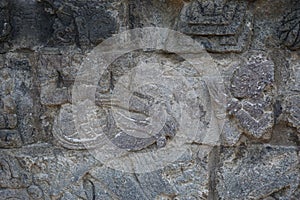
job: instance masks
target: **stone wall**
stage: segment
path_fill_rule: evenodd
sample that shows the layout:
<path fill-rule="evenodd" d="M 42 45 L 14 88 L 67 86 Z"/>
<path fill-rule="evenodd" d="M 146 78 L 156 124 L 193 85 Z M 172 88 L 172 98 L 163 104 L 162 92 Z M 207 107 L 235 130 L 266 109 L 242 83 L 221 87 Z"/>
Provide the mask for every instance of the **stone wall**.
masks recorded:
<path fill-rule="evenodd" d="M 176 199 L 180 200 L 197 199 L 300 199 L 299 147 L 300 125 L 300 2 L 296 0 L 0 0 L 0 199 L 127 199 Z M 74 90 L 81 68 L 105 40 L 132 29 L 142 30 L 146 27 L 158 27 L 183 33 L 206 48 L 205 54 L 193 52 L 192 46 L 181 44 L 177 37 L 170 42 L 176 48 L 176 52 L 147 48 L 127 52 L 115 59 L 103 72 L 94 89 L 95 122 L 112 145 L 126 151 L 119 159 L 133 154 L 144 155 L 169 148 L 181 155 L 175 161 L 154 170 L 147 170 L 142 157 L 135 161 L 146 172 L 121 170 L 98 159 L 94 150 L 103 143 L 97 134 L 88 134 L 91 127 L 82 127 L 84 135 L 73 118 Z M 203 65 L 219 72 L 219 78 L 207 80 L 193 68 L 192 64 L 177 53 L 181 51 L 206 60 Z M 163 122 L 151 126 L 155 133 L 147 137 L 135 137 L 127 133 L 138 127 L 146 133 L 149 128 L 146 120 L 150 117 L 164 118 Z M 144 80 L 158 79 L 157 84 L 146 84 L 136 88 L 128 82 L 139 69 L 146 70 Z M 182 145 L 186 151 L 182 152 L 172 143 L 185 132 L 192 132 L 193 138 L 186 138 Z M 116 94 L 125 88 L 131 88 L 132 95 L 127 96 L 128 108 L 119 102 L 124 100 Z M 185 81 L 160 81 L 160 72 L 169 77 L 183 76 Z M 192 116 L 192 122 L 180 121 L 185 113 Z M 122 120 L 122 116 L 130 113 L 130 119 Z M 153 157 L 154 161 L 168 159 L 164 157 Z M 222 87 L 215 87 L 215 82 L 221 81 Z M 218 137 L 212 141 L 208 141 L 215 133 Z M 180 88 L 185 83 L 189 84 L 189 88 Z M 87 111 L 78 111 L 83 117 Z M 153 68 L 148 68 L 148 63 L 152 63 Z M 153 43 L 157 39 L 154 32 Z"/>

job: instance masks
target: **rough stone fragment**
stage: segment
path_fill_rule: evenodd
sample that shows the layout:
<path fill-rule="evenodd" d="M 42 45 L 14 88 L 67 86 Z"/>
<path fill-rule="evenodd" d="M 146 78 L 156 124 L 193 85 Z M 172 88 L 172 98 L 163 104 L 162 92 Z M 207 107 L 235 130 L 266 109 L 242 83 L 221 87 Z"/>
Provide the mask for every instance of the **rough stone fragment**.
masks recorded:
<path fill-rule="evenodd" d="M 12 129 L 17 131 L 21 134 L 22 140 L 25 144 L 29 144 L 35 142 L 37 138 L 33 137 L 34 129 L 33 125 L 35 120 L 34 109 L 34 104 L 35 99 L 33 89 L 33 79 L 34 81 L 32 65 L 35 63 L 33 55 L 20 55 L 15 53 L 11 53 L 6 55 L 5 65 L 7 66 L 3 70 L 6 74 L 3 80 L 3 87 L 6 87 L 0 92 L 4 96 L 2 100 L 3 104 L 3 110 L 6 120 L 6 129 Z M 39 106 L 37 103 L 35 106 Z"/>
<path fill-rule="evenodd" d="M 93 166 L 95 162 L 93 158 L 87 154 L 79 153 L 64 152 L 60 149 L 54 149 L 50 146 L 46 144 L 40 144 L 42 145 L 21 149 L 20 151 L 16 151 L 14 157 L 10 156 L 8 160 L 12 161 L 16 160 L 18 164 L 15 166 L 20 173 L 22 172 L 27 174 L 27 179 L 22 178 L 21 180 L 31 180 L 25 187 L 21 185 L 17 187 L 26 188 L 29 199 L 47 199 L 60 198 L 69 193 L 73 186 L 82 181 L 82 179 L 89 170 L 91 166 Z M 84 188 L 77 188 L 77 194 L 79 193 L 83 194 L 86 199 Z M 3 152 L 1 153 L 5 155 L 7 153 Z"/>
<path fill-rule="evenodd" d="M 286 46 L 292 50 L 296 50 L 300 48 L 300 8 L 299 4 L 297 9 L 297 7 L 293 9 L 293 10 L 286 14 L 281 22 L 281 25 L 279 29 L 279 36 L 280 38 Z"/>
<path fill-rule="evenodd" d="M 18 131 L 10 130 L 0 130 L 0 148 L 12 148 L 21 147 L 23 143 L 21 137 L 21 136 Z"/>
<path fill-rule="evenodd" d="M 297 149 L 293 147 L 271 146 L 257 146 L 253 145 L 248 147 L 224 148 L 221 149 L 221 154 L 220 158 L 221 164 L 217 174 L 217 188 L 219 199 L 258 199 L 269 196 L 273 196 L 274 193 L 285 188 L 289 188 L 289 191 L 285 195 L 280 198 L 288 199 L 292 197 L 294 193 L 298 191 L 299 179 L 299 159 Z"/>
<path fill-rule="evenodd" d="M 209 169 L 211 156 L 211 147 L 203 146 L 197 148 L 192 148 L 187 151 L 182 157 L 172 164 L 166 167 L 163 172 L 163 176 L 175 189 L 175 197 L 179 199 L 207 199 L 209 195 L 209 187 L 210 167 Z M 199 152 L 192 153 L 196 150 Z"/>
<path fill-rule="evenodd" d="M 95 160 L 92 155 L 82 151 L 70 151 L 51 147 L 50 145 L 42 144 L 15 150 L 13 155 L 8 155 L 8 152 L 1 150 L 1 162 L 2 170 L 0 183 L 1 187 L 0 193 L 4 195 L 14 195 L 18 196 L 20 190 L 26 199 L 49 199 L 53 198 L 68 199 L 80 198 L 93 199 L 158 199 L 165 196 L 187 199 L 201 196 L 205 199 L 208 194 L 208 182 L 209 174 L 208 170 L 210 148 L 201 148 L 194 146 L 179 159 L 165 169 L 161 169 L 150 173 L 139 174 L 127 173 L 107 168 Z"/>
<path fill-rule="evenodd" d="M 158 170 L 150 173 L 136 174 L 135 175 L 141 189 L 145 195 L 148 199 L 159 199 L 165 197 L 165 198 L 169 196 L 169 197 L 174 196 L 175 193 L 174 188 L 168 181 L 168 180 L 163 177 L 163 170 Z"/>
<path fill-rule="evenodd" d="M 239 98 L 247 98 L 256 97 L 260 95 L 264 91 L 266 87 L 271 85 L 273 83 L 274 79 L 274 64 L 270 61 L 250 60 L 250 64 L 245 64 L 247 65 L 242 66 L 234 72 L 231 82 L 231 91 L 234 97 Z"/>
<path fill-rule="evenodd" d="M 300 96 L 298 95 L 292 95 L 294 96 L 290 96 L 285 99 L 285 104 L 284 113 L 285 111 L 288 116 L 287 117 L 288 122 L 294 127 L 298 130 L 299 133 L 300 129 Z"/>
<path fill-rule="evenodd" d="M 293 72 L 292 70 L 294 78 L 292 79 L 295 79 L 291 82 L 291 86 L 293 91 L 297 91 L 300 92 L 300 63 L 297 63 L 296 67 L 295 65 L 293 70 Z M 297 57 L 296 58 L 297 60 Z"/>
<path fill-rule="evenodd" d="M 233 123 L 228 120 L 226 120 L 224 124 L 223 130 L 222 131 L 221 144 L 226 146 L 229 145 L 229 146 L 234 145 L 238 142 L 242 133 L 241 132 Z"/>
<path fill-rule="evenodd" d="M 128 12 L 129 22 L 129 28 L 133 29 L 134 28 L 139 28 L 152 26 L 161 27 L 172 27 L 174 24 L 183 6 L 183 0 L 171 0 L 165 1 L 155 0 L 151 1 L 143 0 L 137 1 L 133 0 L 129 0 L 128 6 L 129 14 Z"/>

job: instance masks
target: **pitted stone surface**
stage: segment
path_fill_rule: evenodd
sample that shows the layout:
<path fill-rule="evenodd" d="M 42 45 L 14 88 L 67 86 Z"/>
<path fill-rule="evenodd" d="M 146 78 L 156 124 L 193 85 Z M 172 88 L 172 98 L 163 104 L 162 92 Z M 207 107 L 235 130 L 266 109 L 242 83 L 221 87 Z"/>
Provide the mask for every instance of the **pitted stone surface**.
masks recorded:
<path fill-rule="evenodd" d="M 299 161 L 297 150 L 298 149 L 291 147 L 257 146 L 244 147 L 238 147 L 234 149 L 225 148 L 221 150 L 220 160 L 222 161 L 221 165 L 217 173 L 219 182 L 218 181 L 217 188 L 221 199 L 243 199 L 248 198 L 259 199 L 267 196 L 276 197 L 277 192 L 287 190 L 287 192 L 280 198 L 287 199 L 292 199 L 297 198 L 297 194 L 299 182 L 299 170 L 297 166 Z"/>
<path fill-rule="evenodd" d="M 296 5 L 296 7 L 291 11 L 285 15 L 281 23 L 282 23 L 279 32 L 280 30 L 280 38 L 286 46 L 292 50 L 296 50 L 300 48 L 300 19 L 299 21 L 300 15 L 300 7 Z"/>
<path fill-rule="evenodd" d="M 287 118 L 289 123 L 294 127 L 300 131 L 300 96 L 298 95 L 293 95 L 295 96 L 290 96 L 286 98 L 285 106 L 286 105 L 285 111 L 287 112 L 288 116 Z"/>
<path fill-rule="evenodd" d="M 274 81 L 274 64 L 270 61 L 260 55 L 255 55 L 249 59 L 248 63 L 234 71 L 231 81 L 230 89 L 232 94 L 234 98 L 229 102 L 228 107 L 228 114 L 234 116 L 241 128 L 248 132 L 252 136 L 258 138 L 262 137 L 269 132 L 273 125 L 273 110 L 272 89 L 272 85 Z"/>
<path fill-rule="evenodd" d="M 263 199 L 267 200 L 282 199 L 300 199 L 299 169 L 300 117 L 300 0 L 63 0 L 0 0 L 0 199 L 51 200 L 57 199 L 66 200 L 75 199 L 94 200 L 125 199 L 185 200 L 198 199 Z M 112 145 L 126 151 L 124 156 L 163 151 L 167 148 L 174 148 L 172 144 L 182 136 L 182 130 L 188 130 L 195 125 L 181 126 L 179 103 L 185 102 L 187 113 L 193 113 L 199 129 L 193 132 L 195 138 L 187 138 L 182 145 L 186 150 L 178 159 L 162 168 L 145 173 L 130 173 L 109 168 L 90 151 L 102 142 L 98 139 L 99 133 L 89 131 L 94 127 L 82 126 L 85 134 L 77 130 L 72 103 L 74 85 L 81 65 L 95 47 L 105 40 L 127 30 L 149 27 L 167 28 L 178 31 L 189 36 L 204 46 L 213 62 L 207 63 L 206 57 L 201 64 L 204 70 L 196 71 L 189 62 L 179 55 L 165 51 L 163 46 L 158 51 L 146 48 L 126 53 L 114 61 L 101 76 L 95 89 L 95 103 L 94 126 L 101 129 Z M 178 51 L 195 58 L 203 58 L 203 52 L 194 51 L 189 44 L 176 38 L 168 38 L 168 44 L 171 48 L 180 47 Z M 218 133 L 220 137 L 212 144 L 203 143 L 203 135 L 215 133 L 207 131 L 214 125 L 212 119 L 225 121 Z M 155 79 L 154 85 L 147 84 L 134 88 L 135 84 L 127 80 L 132 80 L 137 70 L 145 70 L 145 80 Z M 183 77 L 190 88 L 180 87 L 180 80 L 164 86 L 162 78 L 156 75 L 160 69 L 166 77 Z M 206 70 L 219 71 L 222 76 L 208 78 L 204 76 Z M 126 89 L 132 93 L 125 104 L 119 96 Z M 151 121 L 149 116 L 154 116 L 159 122 L 148 131 Z M 133 166 L 145 159 L 141 155 L 138 159 L 125 163 Z M 85 105 L 77 113 L 84 113 L 91 105 Z M 151 40 L 155 43 L 162 35 L 152 35 Z M 164 158 L 154 156 L 153 161 L 160 161 Z M 224 88 L 216 87 L 213 83 L 220 83 Z M 138 127 L 139 135 L 132 134 Z M 228 109 L 221 112 L 221 106 Z M 174 149 L 177 155 L 180 149 Z M 90 88 L 84 92 L 91 92 Z"/>

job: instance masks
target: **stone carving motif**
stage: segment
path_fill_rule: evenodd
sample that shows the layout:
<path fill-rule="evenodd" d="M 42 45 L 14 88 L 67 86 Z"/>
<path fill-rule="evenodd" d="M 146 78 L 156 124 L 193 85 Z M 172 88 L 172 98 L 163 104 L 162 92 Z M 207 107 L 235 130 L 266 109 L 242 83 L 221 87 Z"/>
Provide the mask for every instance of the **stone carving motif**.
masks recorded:
<path fill-rule="evenodd" d="M 167 138 L 172 138 L 176 133 L 176 121 L 171 119 L 167 122 L 159 133 L 154 136 L 147 138 L 140 138 L 131 136 L 127 134 L 119 128 L 117 126 L 113 117 L 110 113 L 100 109 L 98 110 L 99 118 L 98 120 L 103 123 L 97 125 L 102 127 L 108 138 L 117 146 L 122 149 L 126 149 L 131 151 L 135 151 L 143 149 L 148 147 L 153 144 L 156 144 L 159 149 L 165 146 L 167 142 Z M 96 135 L 91 135 L 88 139 L 86 135 L 79 135 L 76 129 L 74 122 L 72 107 L 70 104 L 64 104 L 61 108 L 60 112 L 56 119 L 55 119 L 53 132 L 55 137 L 60 144 L 67 148 L 72 149 L 80 149 L 93 148 L 97 146 L 99 142 Z M 140 111 L 143 112 L 144 110 Z"/>
<path fill-rule="evenodd" d="M 281 25 L 279 29 L 279 36 L 280 38 L 286 46 L 292 50 L 296 50 L 300 48 L 300 8 L 297 8 L 290 12 L 285 16 L 281 22 Z"/>
<path fill-rule="evenodd" d="M 183 7 L 178 26 L 178 30 L 186 34 L 191 35 L 194 39 L 198 40 L 206 47 L 208 51 L 215 52 L 242 52 L 247 46 L 250 38 L 252 22 L 251 14 L 246 11 L 248 1 L 222 0 L 215 0 L 211 1 L 203 0 L 194 0 Z"/>
<path fill-rule="evenodd" d="M 77 68 L 80 64 L 80 62 L 83 56 L 75 53 L 67 56 L 63 56 L 57 53 L 49 52 L 44 52 L 38 55 L 38 66 L 39 80 L 41 84 L 41 91 L 40 96 L 42 104 L 48 106 L 56 106 L 71 102 L 71 93 L 72 85 L 74 81 L 76 76 Z"/>
<path fill-rule="evenodd" d="M 20 165 L 17 160 L 14 157 L 6 155 L 1 155 L 0 160 L 1 172 L 0 187 L 3 188 L 17 188 L 15 189 L 21 188 L 25 188 L 31 185 L 32 184 L 32 180 L 30 175 L 26 170 L 22 169 Z"/>
<path fill-rule="evenodd" d="M 54 148 L 49 145 L 41 144 L 40 146 L 36 145 L 26 149 L 21 149 L 16 152 L 17 157 L 9 156 L 4 153 L 0 156 L 9 161 L 11 171 L 17 171 L 21 174 L 26 174 L 28 182 L 19 187 L 7 188 L 0 188 L 1 197 L 12 197 L 16 199 L 108 199 L 155 199 L 155 197 L 164 194 L 168 196 L 184 191 L 186 197 L 191 197 L 199 193 L 199 186 L 204 189 L 203 196 L 207 195 L 208 179 L 207 167 L 208 163 L 206 158 L 202 161 L 195 162 L 191 159 L 196 159 L 197 153 L 193 154 L 189 151 L 183 158 L 172 166 L 164 173 L 160 170 L 156 172 L 143 174 L 137 174 L 125 173 L 104 167 L 98 162 L 94 160 L 93 156 L 83 151 L 71 151 Z M 192 178 L 194 172 L 198 175 L 193 179 L 197 181 L 197 186 L 191 188 L 189 184 L 184 184 L 184 177 Z M 20 176 L 17 172 L 13 172 L 15 177 Z M 184 185 L 176 187 L 177 182 Z M 8 169 L 4 163 L 2 169 Z M 181 169 L 185 171 L 183 176 L 181 173 Z M 206 157 L 207 153 L 201 150 Z M 197 152 L 198 148 L 192 151 Z M 171 178 L 172 183 L 168 182 Z M 166 177 L 167 173 L 170 176 Z"/>
<path fill-rule="evenodd" d="M 53 133 L 54 137 L 57 141 L 60 144 L 64 147 L 70 149 L 85 149 L 89 146 L 92 148 L 96 146 L 98 141 L 97 140 L 97 135 L 91 135 L 88 137 L 87 135 L 81 136 L 76 129 L 76 127 L 74 121 L 72 105 L 70 104 L 65 104 L 61 106 L 61 107 L 57 117 L 55 118 L 53 128 Z"/>
<path fill-rule="evenodd" d="M 143 56 L 138 51 L 119 59 L 114 62 L 107 71 L 100 79 L 98 85 L 95 96 L 95 103 L 97 107 L 97 118 L 95 124 L 101 128 L 100 132 L 104 131 L 108 139 L 119 148 L 131 151 L 138 151 L 147 148 L 163 148 L 176 134 L 179 128 L 178 112 L 176 113 L 177 97 L 166 86 L 156 85 L 144 86 L 131 91 L 132 94 L 128 100 L 128 106 L 124 105 L 114 95 L 114 91 L 120 91 L 114 87 L 118 82 L 123 80 L 122 77 L 129 71 L 141 64 L 141 61 L 157 58 L 162 60 L 162 66 L 167 67 L 170 65 L 174 65 L 177 71 L 186 68 L 187 76 L 191 76 L 196 85 L 200 83 L 200 77 L 191 69 L 189 69 L 188 63 L 182 63 L 181 59 L 176 60 L 176 56 L 171 56 L 171 58 L 165 58 L 161 55 L 154 55 L 150 53 Z M 99 144 L 98 134 L 80 135 L 76 129 L 74 122 L 72 104 L 64 104 L 61 108 L 59 113 L 54 122 L 53 132 L 58 142 L 67 148 L 74 149 L 79 149 L 92 148 Z M 162 117 L 158 115 L 162 113 L 165 110 L 163 122 L 156 127 L 152 127 L 154 133 L 146 133 L 143 127 L 150 126 L 149 118 L 151 120 L 153 116 Z M 205 115 L 206 111 L 199 109 L 201 119 L 203 124 L 207 124 Z M 137 130 L 142 133 L 149 135 L 143 136 L 134 136 L 128 133 L 137 133 L 132 130 Z M 202 102 L 191 102 L 197 112 Z M 157 105 L 161 105 L 160 110 L 155 110 Z M 127 60 L 133 57 L 136 59 Z"/>
<path fill-rule="evenodd" d="M 41 147 L 35 147 L 29 150 L 25 149 L 18 151 L 17 156 L 13 156 L 3 151 L 0 156 L 0 192 L 1 198 L 8 199 L 24 199 L 29 200 L 54 199 L 69 194 L 69 191 L 75 191 L 76 197 L 80 196 L 84 198 L 91 197 L 93 194 L 88 191 L 93 188 L 86 183 L 85 174 L 93 163 L 92 159 L 86 155 L 76 156 L 69 154 L 69 157 L 59 156 L 47 155 L 46 157 L 43 153 L 40 155 L 29 155 L 29 151 L 37 151 L 38 148 L 44 148 L 54 150 L 49 146 L 42 145 Z M 88 160 L 84 166 L 76 167 L 75 163 L 80 160 L 81 162 Z M 83 187 L 76 187 L 77 184 L 83 183 Z"/>
<path fill-rule="evenodd" d="M 35 113 L 33 107 L 34 102 L 33 91 L 33 78 L 30 60 L 33 61 L 33 57 L 21 56 L 12 53 L 3 58 L 3 66 L 0 70 L 0 139 L 0 147 L 5 148 L 14 148 L 22 146 L 22 144 L 33 144 L 41 134 L 37 135 L 34 133 L 38 132 L 39 126 L 33 127 L 35 120 Z M 38 107 L 38 104 L 34 105 Z"/>
<path fill-rule="evenodd" d="M 89 1 L 88 3 L 79 1 L 53 0 L 42 0 L 40 1 L 48 4 L 45 9 L 49 14 L 55 15 L 53 26 L 54 31 L 53 36 L 51 42 L 53 45 L 58 44 L 68 45 L 77 43 L 81 47 L 86 47 L 90 45 L 95 45 L 99 43 L 99 42 L 115 33 L 117 29 L 117 25 L 114 16 L 105 9 L 104 4 L 96 1 Z"/>
<path fill-rule="evenodd" d="M 253 0 L 26 0 L 0 0 L 0 199 L 40 200 L 99 199 L 262 199 L 300 199 L 299 174 L 300 92 L 300 0 L 257 1 Z M 96 126 L 101 128 L 113 146 L 126 150 L 124 156 L 116 157 L 121 159 L 130 154 L 141 154 L 132 164 L 143 162 L 144 153 L 164 151 L 168 147 L 181 157 L 167 166 L 148 173 L 128 173 L 108 167 L 90 151 L 82 150 L 102 144 L 96 134 L 82 135 L 75 126 L 72 107 L 72 91 L 78 67 L 87 54 L 78 47 L 91 47 L 118 31 L 147 26 L 164 27 L 173 29 L 175 24 L 180 31 L 188 34 L 205 45 L 210 52 L 218 52 L 210 54 L 221 73 L 228 90 L 226 98 L 230 98 L 224 125 L 218 143 L 205 143 L 202 138 L 212 124 L 213 110 L 218 118 L 225 117 L 216 104 L 223 104 L 218 95 L 224 91 L 210 83 L 221 79 L 206 79 L 181 57 L 169 52 L 146 49 L 129 53 L 119 58 L 109 66 L 95 87 Z M 195 123 L 181 124 L 178 102 L 187 104 L 183 111 L 197 110 L 193 116 L 200 126 L 193 139 L 188 138 L 183 145 L 187 149 L 182 155 L 174 144 L 181 139 L 182 131 L 189 130 Z M 192 90 L 186 95 L 184 86 L 173 90 L 153 73 L 158 68 L 173 79 L 177 74 L 182 75 Z M 164 121 L 147 137 L 133 136 L 136 127 L 144 131 L 155 111 L 160 111 L 156 105 L 164 112 Z M 135 87 L 134 83 L 125 85 L 127 78 L 135 77 L 136 68 L 157 81 Z M 130 89 L 130 94 L 125 103 L 120 99 L 120 85 Z M 190 46 L 174 39 L 169 43 L 174 47 L 180 44 L 187 54 L 192 53 Z M 246 50 L 249 43 L 251 49 L 264 49 L 254 53 L 248 50 L 245 54 L 231 53 Z M 282 46 L 273 38 L 274 32 L 282 42 Z M 157 162 L 169 157 L 169 153 L 164 157 L 157 156 Z M 252 34 L 252 17 L 250 13 L 255 15 Z M 81 113 L 90 106 L 84 104 Z M 177 86 L 178 82 L 166 82 Z M 90 124 L 81 128 L 90 129 Z M 156 112 L 156 116 L 160 117 L 161 112 Z M 121 114 L 127 114 L 122 120 Z"/>
<path fill-rule="evenodd" d="M 17 129 L 17 120 L 18 122 L 17 116 L 16 103 L 12 95 L 14 87 L 13 79 L 11 76 L 11 72 L 8 68 L 7 68 L 0 69 L 0 124 L 0 146 L 1 148 L 5 148 L 20 147 L 22 143 L 20 136 Z"/>
<path fill-rule="evenodd" d="M 228 105 L 228 109 L 229 115 L 233 116 L 240 126 L 244 130 L 250 135 L 256 138 L 261 138 L 266 134 L 268 130 L 272 128 L 273 124 L 273 101 L 268 90 L 272 87 L 272 84 L 274 80 L 274 64 L 270 61 L 263 57 L 264 56 L 259 54 L 257 55 L 253 55 L 246 64 L 237 69 L 233 74 L 230 87 L 233 98 Z"/>

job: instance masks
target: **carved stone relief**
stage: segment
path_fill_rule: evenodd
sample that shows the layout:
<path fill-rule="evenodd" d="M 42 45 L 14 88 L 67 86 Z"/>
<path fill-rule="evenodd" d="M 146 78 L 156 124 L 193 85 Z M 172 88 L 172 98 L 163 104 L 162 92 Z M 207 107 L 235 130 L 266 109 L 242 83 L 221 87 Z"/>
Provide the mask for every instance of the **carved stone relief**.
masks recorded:
<path fill-rule="evenodd" d="M 31 143 L 36 140 L 32 136 L 33 129 L 29 126 L 34 123 L 33 122 L 32 100 L 31 96 L 32 82 L 32 77 L 31 70 L 29 62 L 26 58 L 15 58 L 13 54 L 11 59 L 9 55 L 4 62 L 5 67 L 0 68 L 1 74 L 0 80 L 1 84 L 0 97 L 1 98 L 0 105 L 0 117 L 1 121 L 0 125 L 1 141 L 0 143 L 2 148 L 10 148 L 21 147 L 22 143 Z"/>
<path fill-rule="evenodd" d="M 268 131 L 272 128 L 274 116 L 273 115 L 272 85 L 274 81 L 274 66 L 273 62 L 267 59 L 263 53 L 262 54 L 258 53 L 257 55 L 253 54 L 245 64 L 234 71 L 231 81 L 230 89 L 231 93 L 234 98 L 230 101 L 228 105 L 228 109 L 229 115 L 233 116 L 240 126 L 245 131 L 252 136 L 256 138 L 260 138 L 267 135 Z"/>
<path fill-rule="evenodd" d="M 78 1 L 52 0 L 43 0 L 39 2 L 44 3 L 45 7 L 45 11 L 54 16 L 54 22 L 52 27 L 54 31 L 51 39 L 49 45 L 71 45 L 76 44 L 83 48 L 93 45 L 99 44 L 99 42 L 117 32 L 118 28 L 115 17 L 114 18 L 115 13 L 107 9 L 107 4 L 102 2 L 96 1 L 90 1 L 86 3 Z"/>
<path fill-rule="evenodd" d="M 266 200 L 283 199 L 300 199 L 299 179 L 300 109 L 300 4 L 298 0 L 99 0 L 0 0 L 0 199 L 52 200 L 87 199 L 158 199 L 262 199 Z M 162 50 L 142 49 L 127 53 L 116 59 L 101 76 L 95 88 L 94 105 L 84 105 L 81 110 L 73 110 L 72 94 L 78 70 L 90 50 L 104 40 L 125 30 L 150 26 L 173 29 L 190 36 L 205 47 L 222 76 L 208 80 L 224 85 L 224 92 L 214 87 L 189 62 L 178 55 Z M 193 117 L 198 124 L 198 130 L 193 132 L 196 138 L 189 138 L 181 145 L 187 148 L 180 158 L 164 167 L 147 173 L 128 173 L 106 166 L 106 162 L 98 161 L 92 150 L 102 144 L 100 133 L 114 145 L 129 155 L 163 151 L 169 147 L 179 154 L 173 144 L 189 126 L 194 127 L 193 123 L 183 126 L 180 120 L 182 110 L 194 113 Z M 203 137 L 211 126 L 212 111 L 225 121 L 221 129 L 218 144 L 203 143 Z M 95 107 L 91 124 L 78 126 L 83 121 L 74 121 L 74 115 L 89 110 L 90 106 Z M 180 44 L 186 53 L 202 57 L 176 38 L 169 43 L 172 47 Z M 136 73 L 142 73 L 147 81 L 154 79 L 154 83 L 135 86 Z M 184 77 L 184 82 L 177 81 L 163 83 L 166 77 Z M 120 96 L 121 92 L 129 93 L 125 102 Z M 129 166 L 143 161 L 138 159 L 132 160 Z M 218 95 L 224 95 L 224 102 L 218 101 Z M 227 108 L 223 111 L 218 110 L 216 104 Z M 180 108 L 179 102 L 185 102 L 187 107 Z M 191 90 L 184 88 L 182 83 L 188 84 Z M 95 126 L 99 132 L 89 132 Z M 158 121 L 150 121 L 153 116 Z M 158 156 L 155 161 L 164 159 Z"/>
<path fill-rule="evenodd" d="M 187 78 L 191 80 L 194 84 L 203 86 L 200 75 L 195 71 L 192 70 L 188 63 L 178 58 L 174 55 L 165 57 L 161 54 L 149 53 L 143 56 L 140 52 L 134 52 L 117 59 L 103 75 L 99 81 L 96 93 L 95 103 L 98 107 L 97 111 L 98 125 L 111 141 L 113 143 L 120 148 L 132 151 L 136 151 L 148 148 L 162 148 L 167 144 L 168 140 L 172 140 L 179 128 L 178 117 L 175 110 L 169 110 L 175 108 L 176 97 L 166 88 L 159 85 L 155 86 L 146 86 L 133 91 L 128 103 L 128 107 L 124 107 L 114 96 L 115 85 L 120 81 L 125 81 L 120 78 L 125 75 L 136 67 L 142 65 L 144 61 L 150 62 L 156 59 L 160 60 L 162 67 L 167 67 L 172 63 L 176 65 L 175 70 L 185 70 L 187 74 Z M 71 149 L 80 149 L 93 148 L 99 143 L 97 135 L 90 135 L 89 139 L 86 135 L 80 135 L 77 131 L 74 122 L 72 105 L 68 104 L 64 101 L 59 113 L 55 120 L 53 131 L 54 135 L 60 144 Z M 129 132 L 135 129 L 142 129 L 138 127 L 146 126 L 148 122 L 147 119 L 152 113 L 158 103 L 163 103 L 167 113 L 164 123 L 157 127 L 153 127 L 157 132 L 153 135 L 144 138 L 135 137 L 125 132 Z M 192 102 L 195 110 L 202 107 L 199 111 L 200 120 L 205 130 L 208 118 L 205 114 L 207 109 L 202 103 L 207 100 L 203 100 L 198 102 Z M 126 122 L 120 116 L 125 114 L 133 121 L 131 125 Z M 208 96 L 205 86 L 204 88 L 198 90 L 200 96 L 204 93 Z M 112 112 L 121 113 L 119 116 Z M 124 126 L 121 128 L 119 127 L 120 123 Z"/>
<path fill-rule="evenodd" d="M 241 52 L 246 49 L 249 43 L 252 29 L 252 16 L 247 10 L 248 1 L 222 0 L 216 0 L 212 1 L 200 0 L 195 0 L 186 4 L 182 10 L 178 24 L 178 30 L 191 36 L 204 45 L 209 52 Z"/>

